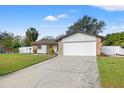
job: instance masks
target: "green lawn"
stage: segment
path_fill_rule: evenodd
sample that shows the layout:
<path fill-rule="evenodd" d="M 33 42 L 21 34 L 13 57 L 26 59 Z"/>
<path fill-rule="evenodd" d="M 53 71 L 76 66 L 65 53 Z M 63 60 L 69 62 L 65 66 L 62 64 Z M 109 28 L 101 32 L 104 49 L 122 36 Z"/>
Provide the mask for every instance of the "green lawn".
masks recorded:
<path fill-rule="evenodd" d="M 101 87 L 124 87 L 124 57 L 98 57 L 97 59 L 99 71 L 100 79 Z"/>
<path fill-rule="evenodd" d="M 0 76 L 13 72 L 21 69 L 32 65 L 43 61 L 51 58 L 55 56 L 45 55 L 39 55 L 25 54 L 8 54 L 6 55 L 0 55 Z"/>

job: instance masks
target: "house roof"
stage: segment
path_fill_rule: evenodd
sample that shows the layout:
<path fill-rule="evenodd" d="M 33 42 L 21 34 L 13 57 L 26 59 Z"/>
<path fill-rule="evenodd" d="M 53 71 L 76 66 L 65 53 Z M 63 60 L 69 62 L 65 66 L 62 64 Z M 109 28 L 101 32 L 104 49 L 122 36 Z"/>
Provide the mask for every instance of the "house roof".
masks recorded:
<path fill-rule="evenodd" d="M 62 40 L 62 39 L 72 35 L 76 33 L 80 33 L 89 35 L 97 37 L 100 37 L 103 41 L 104 37 L 104 36 L 97 35 L 85 32 L 84 32 L 78 31 L 80 32 L 76 32 L 69 34 L 65 35 L 55 40 L 57 41 Z"/>
<path fill-rule="evenodd" d="M 54 40 L 56 39 L 42 39 L 38 41 L 37 41 L 31 44 L 33 45 L 46 44 L 56 44 L 58 43 Z"/>

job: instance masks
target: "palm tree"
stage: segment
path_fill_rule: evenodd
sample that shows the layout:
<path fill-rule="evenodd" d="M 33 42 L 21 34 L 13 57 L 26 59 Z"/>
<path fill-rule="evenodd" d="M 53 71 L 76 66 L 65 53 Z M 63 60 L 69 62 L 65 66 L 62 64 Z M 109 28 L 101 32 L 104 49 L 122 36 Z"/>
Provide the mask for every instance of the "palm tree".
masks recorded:
<path fill-rule="evenodd" d="M 31 27 L 28 29 L 27 28 L 26 34 L 26 38 L 29 39 L 30 42 L 32 43 L 37 40 L 38 36 L 39 35 L 37 30 L 35 28 Z"/>

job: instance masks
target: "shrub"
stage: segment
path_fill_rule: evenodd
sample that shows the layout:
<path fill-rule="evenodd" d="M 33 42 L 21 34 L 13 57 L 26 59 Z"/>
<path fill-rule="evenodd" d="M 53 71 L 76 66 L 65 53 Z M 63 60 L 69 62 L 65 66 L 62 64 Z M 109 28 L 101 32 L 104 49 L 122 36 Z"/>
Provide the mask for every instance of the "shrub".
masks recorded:
<path fill-rule="evenodd" d="M 55 49 L 51 48 L 50 47 L 49 52 L 52 56 L 54 54 L 54 50 Z"/>

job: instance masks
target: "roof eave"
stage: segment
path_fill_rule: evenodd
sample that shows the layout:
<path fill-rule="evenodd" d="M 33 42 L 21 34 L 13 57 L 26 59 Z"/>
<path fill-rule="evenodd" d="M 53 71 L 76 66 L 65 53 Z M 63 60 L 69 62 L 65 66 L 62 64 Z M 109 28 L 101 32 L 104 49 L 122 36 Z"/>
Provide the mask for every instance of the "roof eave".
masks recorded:
<path fill-rule="evenodd" d="M 98 37 L 102 38 L 106 38 L 104 36 L 96 35 L 94 35 L 89 33 L 78 31 L 80 32 L 75 32 L 64 36 L 56 40 L 56 42 L 57 42 L 63 39 L 64 38 L 65 38 L 72 35 L 76 33 L 80 33 L 89 35 Z"/>

